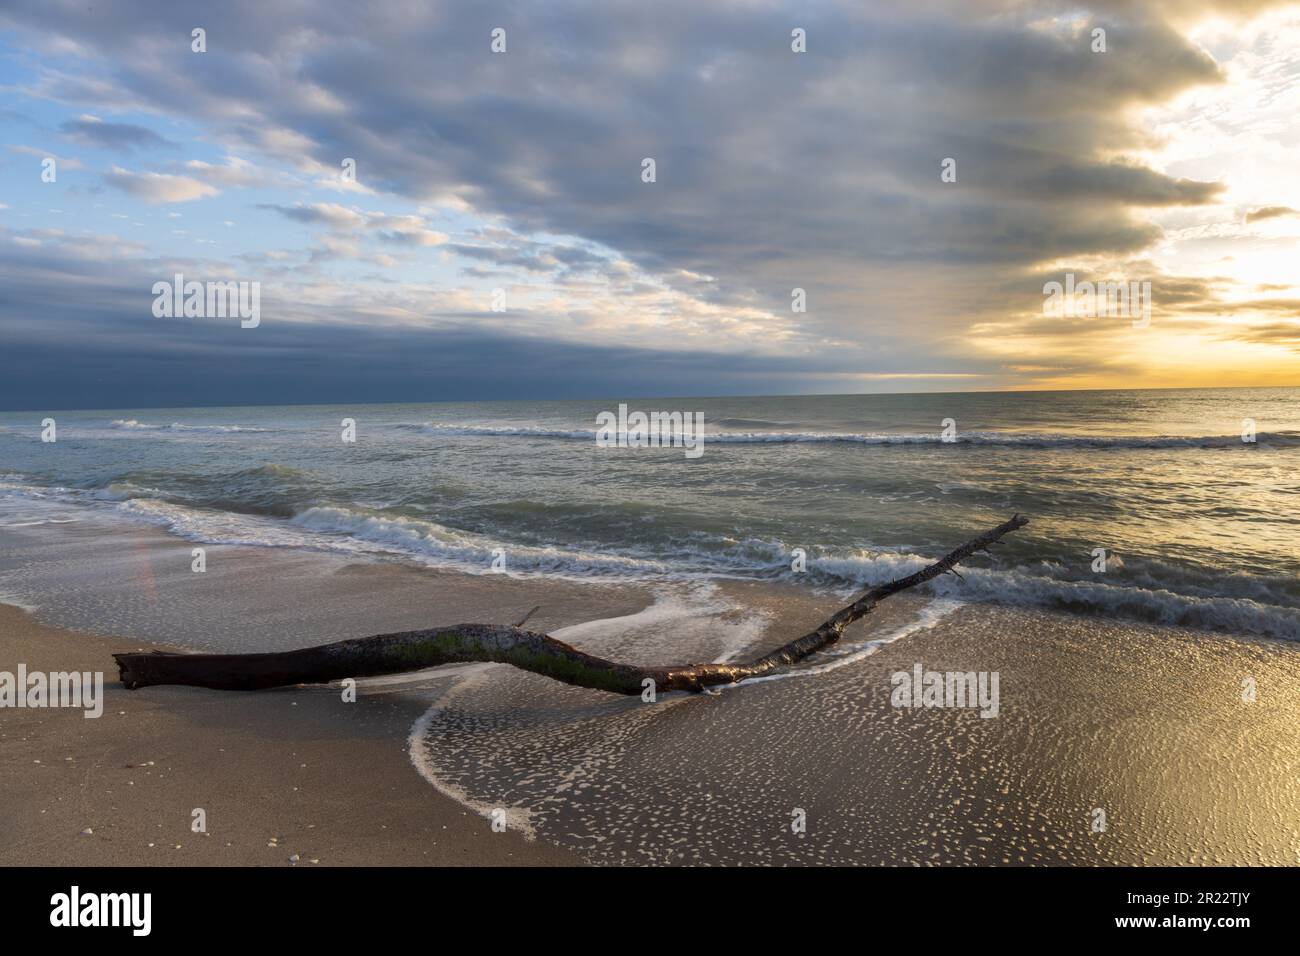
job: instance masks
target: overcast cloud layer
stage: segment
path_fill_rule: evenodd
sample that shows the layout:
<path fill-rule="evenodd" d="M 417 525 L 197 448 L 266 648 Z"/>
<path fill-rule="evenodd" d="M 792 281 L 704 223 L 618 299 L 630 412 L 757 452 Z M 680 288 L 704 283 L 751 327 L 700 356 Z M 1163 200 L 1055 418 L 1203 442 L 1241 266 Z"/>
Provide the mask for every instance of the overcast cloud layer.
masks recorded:
<path fill-rule="evenodd" d="M 1300 382 L 1291 275 L 1244 274 L 1236 263 L 1293 256 L 1300 195 L 1243 175 L 1232 154 L 1187 145 L 1235 136 L 1264 155 L 1296 146 L 1293 123 L 1232 130 L 1221 91 L 1277 83 L 1253 108 L 1285 111 L 1300 61 L 1289 11 L 1268 3 L 860 3 L 804 5 L 757 3 L 446 4 L 170 3 L 133 16 L 122 5 L 17 0 L 0 11 L 6 109 L 0 112 L 0 336 L 7 358 L 0 408 L 687 394 Z M 1145 331 L 1115 319 L 1067 322 L 1042 316 L 1043 283 L 1066 272 L 1153 281 L 1156 321 Z M 151 286 L 180 272 L 188 279 L 260 281 L 263 322 L 254 330 L 220 319 L 156 319 Z M 1220 349 L 1221 366 L 1196 383 L 1194 359 L 1173 366 L 1171 342 Z M 57 182 L 41 182 L 43 158 L 58 159 Z M 940 181 L 943 159 L 956 159 L 957 182 Z M 807 53 L 791 51 L 792 29 L 806 30 Z M 192 28 L 205 29 L 207 52 L 191 51 Z M 793 288 L 806 290 L 807 312 L 791 311 Z M 645 157 L 656 160 L 656 182 L 641 181 Z M 506 30 L 506 52 L 489 48 L 496 27 Z M 1093 52 L 1094 28 L 1106 29 L 1107 51 Z M 356 182 L 340 175 L 347 158 L 356 160 Z"/>

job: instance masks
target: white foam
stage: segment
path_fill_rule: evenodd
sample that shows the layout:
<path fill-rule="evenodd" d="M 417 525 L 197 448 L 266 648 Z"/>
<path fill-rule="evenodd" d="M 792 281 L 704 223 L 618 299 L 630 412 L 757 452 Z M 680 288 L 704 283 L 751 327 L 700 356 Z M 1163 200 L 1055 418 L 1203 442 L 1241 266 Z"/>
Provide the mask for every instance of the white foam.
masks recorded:
<path fill-rule="evenodd" d="M 1261 603 L 1248 597 L 1207 597 L 1171 591 L 1089 581 L 1063 580 L 1021 569 L 962 568 L 962 578 L 944 575 L 925 585 L 934 595 L 961 600 L 992 601 L 1019 606 L 1044 607 L 1088 612 L 1177 626 L 1207 627 L 1224 631 L 1300 641 L 1300 609 Z M 931 563 L 931 559 L 915 555 L 881 554 L 868 557 L 810 559 L 809 568 L 829 573 L 860 586 L 871 586 L 911 574 Z"/>
<path fill-rule="evenodd" d="M 845 443 L 882 446 L 926 444 L 944 444 L 1038 448 L 1158 449 L 1254 447 L 1242 441 L 1240 435 L 1216 436 L 1117 436 L 976 431 L 959 433 L 948 442 L 938 433 L 828 432 L 822 431 L 707 431 L 705 443 L 725 444 Z M 432 423 L 420 425 L 404 423 L 399 427 L 418 428 L 431 435 L 539 438 L 594 441 L 598 434 L 597 429 L 546 428 L 535 426 L 503 426 Z M 1300 444 L 1300 432 L 1258 433 L 1255 445 L 1277 445 L 1290 446 Z"/>
<path fill-rule="evenodd" d="M 121 419 L 110 422 L 110 428 L 132 431 L 180 431 L 226 433 L 249 432 L 266 432 L 270 429 L 253 426 L 228 424 L 210 424 L 194 425 L 176 422 L 166 425 L 145 423 L 134 419 Z"/>
<path fill-rule="evenodd" d="M 26 601 L 10 594 L 6 592 L 0 592 L 0 603 L 18 608 L 30 614 L 37 614 L 40 610 L 40 606 Z"/>
<path fill-rule="evenodd" d="M 837 655 L 833 660 L 810 666 L 796 667 L 788 671 L 751 678 L 730 686 L 738 687 L 743 685 L 825 674 L 861 660 L 875 653 L 882 647 L 918 632 L 932 628 L 964 604 L 960 601 L 940 599 L 932 602 L 923 608 L 917 618 L 882 635 L 860 643 L 835 645 L 828 651 Z M 721 689 L 730 689 L 725 684 Z"/>
<path fill-rule="evenodd" d="M 315 532 L 346 535 L 348 539 L 424 559 L 476 574 L 493 573 L 492 561 L 498 549 L 505 552 L 504 574 L 520 576 L 543 574 L 584 577 L 622 577 L 669 573 L 671 569 L 662 562 L 649 558 L 549 547 L 537 547 L 504 542 L 487 536 L 449 528 L 435 522 L 421 519 L 367 514 L 345 508 L 323 506 L 310 508 L 289 520 L 291 525 Z"/>
<path fill-rule="evenodd" d="M 593 620 L 549 631 L 550 635 L 566 642 L 585 645 L 588 651 L 609 653 L 622 661 L 650 655 L 655 659 L 688 655 L 709 640 L 722 651 L 719 660 L 726 660 L 752 646 L 766 627 L 768 618 L 760 613 L 740 622 L 720 621 L 717 616 L 735 608 L 721 599 L 714 585 L 700 585 L 692 587 L 659 590 L 651 604 L 631 614 Z M 494 810 L 504 809 L 508 828 L 519 830 L 530 840 L 535 838 L 535 813 L 524 807 L 505 807 L 475 798 L 440 773 L 431 742 L 435 737 L 431 729 L 455 699 L 492 679 L 491 670 L 506 665 L 470 664 L 440 672 L 456 679 L 414 723 L 408 736 L 408 754 L 419 774 L 439 792 L 488 819 Z M 660 696 L 657 706 L 640 712 L 643 719 L 655 720 L 693 695 L 684 693 Z M 581 762 L 563 775 L 561 786 L 582 776 L 587 768 Z M 421 678 L 427 680 L 431 674 L 424 672 Z"/>
<path fill-rule="evenodd" d="M 865 552 L 811 556 L 807 575 L 793 575 L 785 562 L 790 550 L 781 541 L 731 541 L 725 549 L 679 548 L 670 560 L 630 551 L 617 553 L 522 545 L 420 519 L 379 515 L 333 506 L 312 507 L 290 520 L 197 509 L 151 498 L 132 497 L 139 489 L 118 487 L 93 491 L 38 487 L 0 481 L 0 498 L 29 502 L 13 516 L 20 521 L 64 521 L 75 515 L 66 506 L 107 498 L 121 515 L 162 525 L 181 537 L 208 543 L 299 548 L 370 557 L 392 555 L 476 575 L 493 573 L 493 553 L 502 548 L 506 556 L 505 574 L 516 577 L 552 576 L 575 581 L 697 582 L 728 578 L 777 580 L 862 588 L 909 575 L 932 562 L 932 557 L 896 552 Z M 962 578 L 943 576 L 924 586 L 937 597 L 1069 610 L 1178 626 L 1202 627 L 1231 633 L 1300 641 L 1300 614 L 1286 582 L 1214 569 L 1188 569 L 1148 561 L 1114 565 L 1123 575 L 1110 581 L 1070 579 L 1067 570 L 1047 562 L 1020 568 L 963 567 Z"/>
<path fill-rule="evenodd" d="M 489 664 L 472 664 L 458 671 L 452 683 L 429 709 L 414 722 L 407 739 L 409 756 L 417 772 L 439 792 L 489 820 L 496 809 L 504 810 L 507 827 L 521 832 L 531 842 L 536 836 L 532 822 L 532 813 L 527 808 L 503 807 L 474 799 L 464 790 L 439 776 L 428 741 L 431 726 L 455 697 L 483 681 L 490 670 L 501 665 Z"/>
<path fill-rule="evenodd" d="M 709 582 L 697 582 L 687 587 L 657 589 L 651 604 L 633 614 L 584 622 L 551 631 L 552 636 L 577 645 L 586 644 L 594 651 L 613 643 L 621 644 L 620 654 L 641 652 L 659 659 L 667 655 L 694 660 L 701 656 L 701 648 L 713 648 L 715 662 L 730 662 L 751 647 L 762 637 L 771 619 L 765 611 L 754 611 L 739 620 L 721 620 L 720 616 L 737 608 L 723 600 L 717 587 Z M 636 642 L 636 634 L 643 634 L 643 640 Z"/>
<path fill-rule="evenodd" d="M 79 519 L 75 517 L 66 517 L 64 518 L 54 517 L 39 519 L 33 519 L 25 521 L 13 522 L 6 524 L 5 527 L 14 528 L 21 528 L 42 526 L 52 524 L 63 524 L 76 523 Z"/>

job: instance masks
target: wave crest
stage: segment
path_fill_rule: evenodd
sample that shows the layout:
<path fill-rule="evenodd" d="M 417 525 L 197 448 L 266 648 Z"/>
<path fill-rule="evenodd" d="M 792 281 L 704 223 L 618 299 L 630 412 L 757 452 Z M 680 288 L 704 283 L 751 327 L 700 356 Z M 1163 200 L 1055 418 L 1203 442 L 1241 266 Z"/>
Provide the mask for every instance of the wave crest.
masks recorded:
<path fill-rule="evenodd" d="M 839 443 L 877 446 L 945 444 L 1039 449 L 1060 448 L 1123 449 L 1200 449 L 1252 447 L 1238 435 L 1216 436 L 1114 436 L 975 431 L 958 435 L 946 442 L 939 433 L 863 433 L 796 431 L 713 431 L 705 433 L 704 442 L 711 444 L 764 444 Z M 512 438 L 534 438 L 595 441 L 598 429 L 581 429 L 430 423 L 404 423 L 399 427 L 417 429 L 431 435 Z M 1300 448 L 1300 433 L 1292 432 L 1258 433 L 1255 445 Z"/>
<path fill-rule="evenodd" d="M 193 425 L 176 422 L 166 425 L 145 423 L 134 419 L 120 419 L 111 421 L 109 428 L 131 431 L 178 431 L 224 433 L 247 432 L 267 432 L 271 429 L 253 426 L 230 424 L 215 424 Z"/>

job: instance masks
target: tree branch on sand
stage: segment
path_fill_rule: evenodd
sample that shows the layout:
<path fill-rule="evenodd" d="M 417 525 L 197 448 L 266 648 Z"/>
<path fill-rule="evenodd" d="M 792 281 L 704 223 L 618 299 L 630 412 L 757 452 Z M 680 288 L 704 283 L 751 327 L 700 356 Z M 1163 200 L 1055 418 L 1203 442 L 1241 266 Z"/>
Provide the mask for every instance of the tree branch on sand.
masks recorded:
<path fill-rule="evenodd" d="M 641 694 L 649 679 L 658 694 L 674 690 L 699 691 L 711 686 L 734 683 L 792 665 L 839 640 L 848 626 L 870 613 L 881 600 L 954 570 L 955 565 L 1029 522 L 1018 514 L 915 573 L 872 588 L 810 632 L 747 664 L 705 663 L 676 666 L 633 666 L 592 656 L 545 634 L 521 629 L 531 611 L 517 625 L 465 624 L 371 636 L 285 652 L 246 654 L 180 654 L 164 652 L 114 654 L 123 685 L 130 690 L 152 685 L 176 684 L 235 690 L 253 690 L 413 671 L 451 663 L 472 662 L 506 663 L 568 684 L 630 695 Z"/>

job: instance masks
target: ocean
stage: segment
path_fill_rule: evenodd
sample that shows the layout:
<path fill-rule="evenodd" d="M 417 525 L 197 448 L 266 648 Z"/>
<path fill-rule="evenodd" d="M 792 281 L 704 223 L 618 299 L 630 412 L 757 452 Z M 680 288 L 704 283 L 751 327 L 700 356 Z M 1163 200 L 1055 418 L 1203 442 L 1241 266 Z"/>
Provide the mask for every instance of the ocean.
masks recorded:
<path fill-rule="evenodd" d="M 725 579 L 780 583 L 843 594 L 900 575 L 1019 511 L 1033 522 L 955 577 L 947 575 L 928 588 L 932 597 L 1052 609 L 1286 640 L 1300 639 L 1300 538 L 1294 505 L 1300 492 L 1300 389 L 1201 389 L 626 400 L 631 409 L 703 414 L 704 452 L 694 459 L 676 447 L 597 447 L 597 415 L 618 409 L 619 400 L 110 410 L 0 413 L 0 520 L 11 527 L 94 519 L 155 525 L 192 542 L 288 548 L 487 574 L 668 586 Z M 56 442 L 39 440 L 46 415 L 56 420 Z M 355 442 L 342 441 L 343 419 L 355 421 Z M 1254 442 L 1243 441 L 1243 421 L 1253 421 Z"/>

